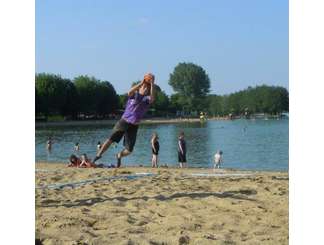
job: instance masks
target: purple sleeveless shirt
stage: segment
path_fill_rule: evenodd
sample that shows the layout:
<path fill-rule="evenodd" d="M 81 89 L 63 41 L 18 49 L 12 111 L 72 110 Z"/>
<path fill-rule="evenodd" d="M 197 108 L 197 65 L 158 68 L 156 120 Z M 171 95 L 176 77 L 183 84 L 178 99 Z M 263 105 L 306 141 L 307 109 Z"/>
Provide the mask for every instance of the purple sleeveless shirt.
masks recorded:
<path fill-rule="evenodd" d="M 146 96 L 142 95 L 137 92 L 134 95 L 129 97 L 126 106 L 124 114 L 122 116 L 123 119 L 129 123 L 134 124 L 138 124 L 145 114 L 149 108 L 150 104 L 149 99 L 150 101 L 150 96 Z"/>

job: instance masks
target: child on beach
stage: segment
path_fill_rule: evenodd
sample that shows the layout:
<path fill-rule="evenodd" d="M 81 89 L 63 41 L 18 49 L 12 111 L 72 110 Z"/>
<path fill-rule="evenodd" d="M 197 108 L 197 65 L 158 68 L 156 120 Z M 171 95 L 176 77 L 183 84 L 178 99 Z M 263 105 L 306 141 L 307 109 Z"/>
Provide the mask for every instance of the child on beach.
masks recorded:
<path fill-rule="evenodd" d="M 219 168 L 220 168 L 220 165 L 223 161 L 222 155 L 223 153 L 222 151 L 218 150 L 215 155 L 214 158 L 215 163 L 214 164 L 214 169 Z"/>
<path fill-rule="evenodd" d="M 178 160 L 180 168 L 186 167 L 186 143 L 184 139 L 184 132 L 180 132 L 178 140 Z"/>
<path fill-rule="evenodd" d="M 153 169 L 155 166 L 157 169 L 158 165 L 157 166 L 158 158 L 159 147 L 160 149 L 159 144 L 158 137 L 157 133 L 153 133 L 151 140 L 152 154 L 152 165 Z"/>
<path fill-rule="evenodd" d="M 149 73 L 145 75 L 143 80 L 138 84 L 133 86 L 128 93 L 128 99 L 125 111 L 120 120 L 116 124 L 113 129 L 111 136 L 106 140 L 98 152 L 93 162 L 94 162 L 101 158 L 103 153 L 108 149 L 113 142 L 118 143 L 124 136 L 124 149 L 116 155 L 117 161 L 117 167 L 120 167 L 121 163 L 121 158 L 127 156 L 132 153 L 135 145 L 138 127 L 141 120 L 144 116 L 153 102 L 155 97 L 154 94 L 154 82 L 155 78 L 153 74 Z"/>

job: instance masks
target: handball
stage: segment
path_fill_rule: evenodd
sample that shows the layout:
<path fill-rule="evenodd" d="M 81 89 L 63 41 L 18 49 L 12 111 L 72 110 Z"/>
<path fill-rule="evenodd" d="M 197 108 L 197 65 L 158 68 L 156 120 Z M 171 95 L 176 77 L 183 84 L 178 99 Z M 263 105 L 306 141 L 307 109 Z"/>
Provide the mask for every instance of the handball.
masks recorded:
<path fill-rule="evenodd" d="M 144 82 L 147 83 L 151 84 L 150 83 L 152 82 L 154 75 L 150 73 L 146 74 L 145 74 L 144 78 Z"/>

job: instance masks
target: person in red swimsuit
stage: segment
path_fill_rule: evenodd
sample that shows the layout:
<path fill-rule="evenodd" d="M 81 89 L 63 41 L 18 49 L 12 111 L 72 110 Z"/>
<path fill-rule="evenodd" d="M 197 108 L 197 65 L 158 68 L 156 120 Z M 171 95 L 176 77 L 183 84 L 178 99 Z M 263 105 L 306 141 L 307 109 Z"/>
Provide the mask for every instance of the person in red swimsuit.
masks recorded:
<path fill-rule="evenodd" d="M 73 154 L 72 154 L 69 159 L 69 162 L 68 167 L 79 167 L 81 163 L 81 161 L 78 157 Z"/>
<path fill-rule="evenodd" d="M 81 157 L 81 163 L 79 167 L 84 168 L 90 168 L 94 167 L 93 168 L 97 167 L 97 165 L 90 161 L 92 160 L 88 159 L 87 155 L 86 154 L 82 154 Z"/>

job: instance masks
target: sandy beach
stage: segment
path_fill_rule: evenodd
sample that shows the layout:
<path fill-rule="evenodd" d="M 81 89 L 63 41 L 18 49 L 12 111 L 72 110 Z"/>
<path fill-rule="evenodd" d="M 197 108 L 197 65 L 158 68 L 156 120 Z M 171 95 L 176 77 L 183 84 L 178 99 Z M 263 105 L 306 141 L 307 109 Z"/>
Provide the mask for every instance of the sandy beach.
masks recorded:
<path fill-rule="evenodd" d="M 288 244 L 288 188 L 289 181 L 287 172 L 263 172 L 230 170 L 192 169 L 160 168 L 156 169 L 141 167 L 125 167 L 118 169 L 88 169 L 68 168 L 63 164 L 37 163 L 35 168 L 36 234 L 36 243 L 45 245 L 54 244 L 143 244 L 157 245 L 168 244 Z"/>

